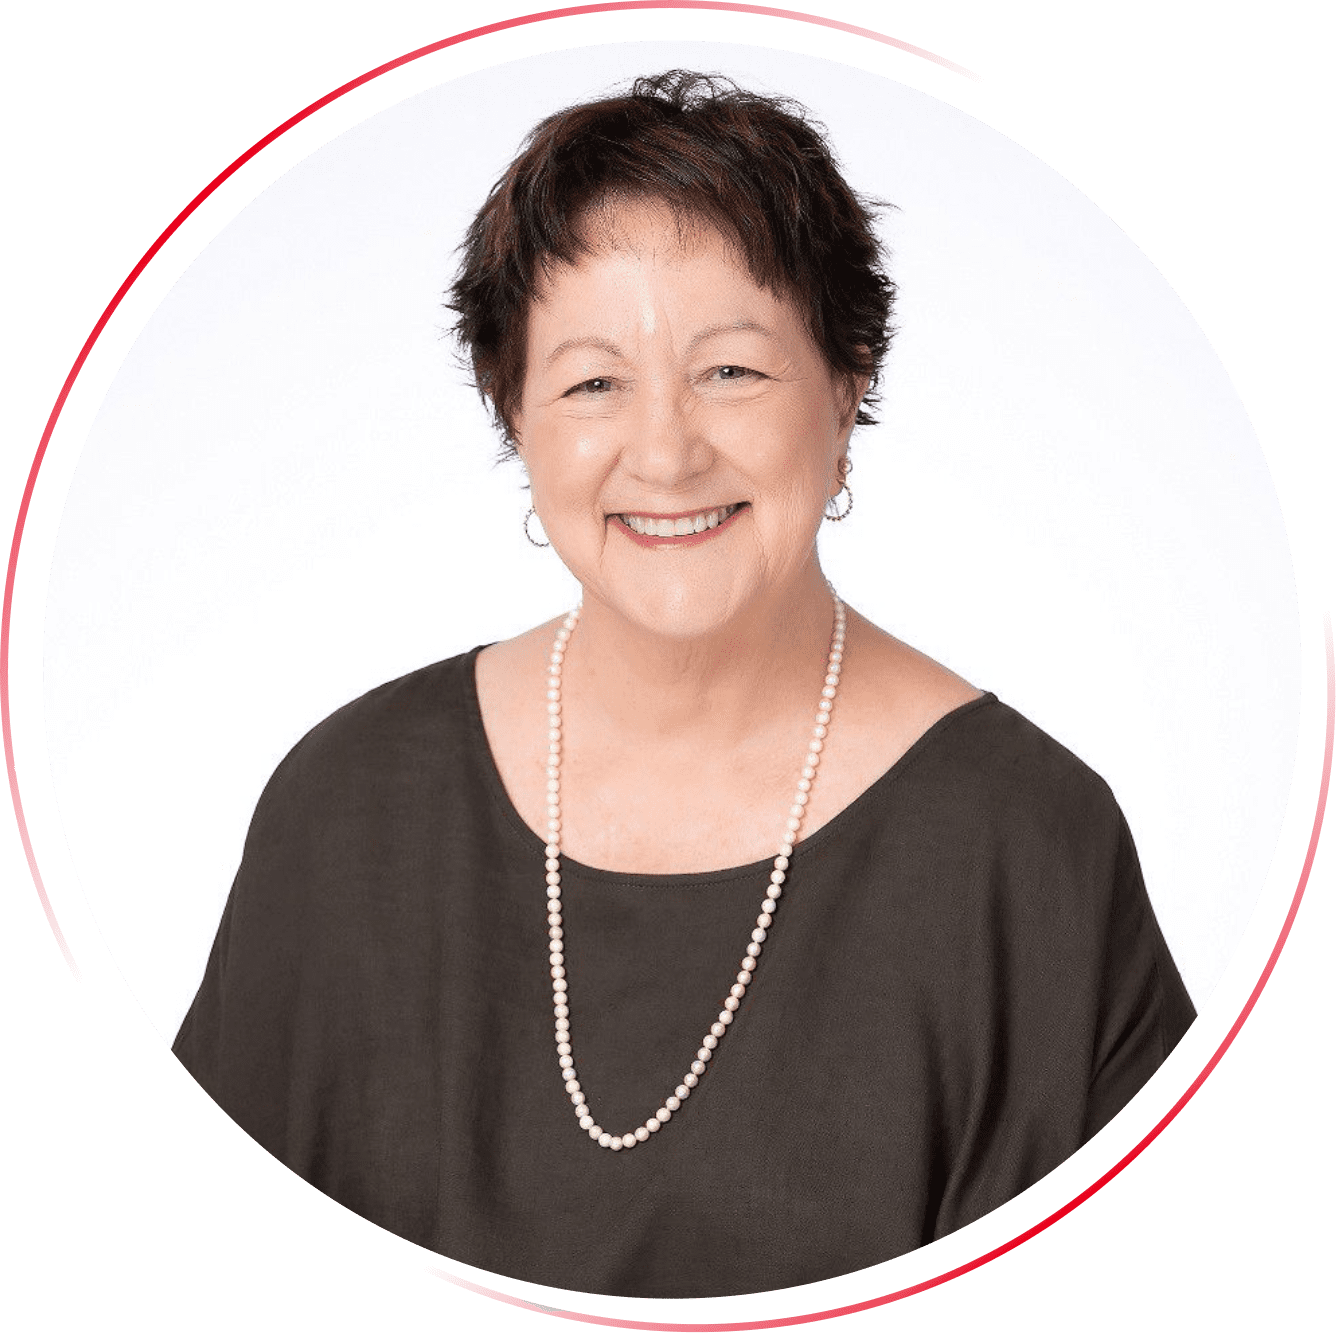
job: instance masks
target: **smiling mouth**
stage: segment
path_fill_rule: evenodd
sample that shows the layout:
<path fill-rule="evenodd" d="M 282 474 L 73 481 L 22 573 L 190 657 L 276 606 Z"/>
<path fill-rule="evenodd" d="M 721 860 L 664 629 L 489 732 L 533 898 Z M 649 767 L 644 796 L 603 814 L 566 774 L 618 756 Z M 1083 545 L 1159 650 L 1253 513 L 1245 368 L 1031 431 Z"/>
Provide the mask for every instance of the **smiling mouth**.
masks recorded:
<path fill-rule="evenodd" d="M 665 516 L 631 513 L 611 515 L 632 532 L 639 536 L 661 539 L 689 537 L 717 528 L 744 506 L 739 502 L 683 515 Z"/>

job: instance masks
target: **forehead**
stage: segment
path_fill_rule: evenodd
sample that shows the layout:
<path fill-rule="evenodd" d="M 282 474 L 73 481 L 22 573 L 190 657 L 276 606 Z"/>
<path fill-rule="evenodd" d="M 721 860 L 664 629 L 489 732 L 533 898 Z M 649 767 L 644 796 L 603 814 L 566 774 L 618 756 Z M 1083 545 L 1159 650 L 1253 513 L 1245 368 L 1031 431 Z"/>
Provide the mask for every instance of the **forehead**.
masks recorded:
<path fill-rule="evenodd" d="M 727 307 L 765 312 L 773 321 L 806 326 L 791 298 L 757 282 L 737 241 L 708 220 L 672 208 L 657 200 L 605 203 L 590 211 L 579 223 L 578 232 L 584 251 L 571 262 L 555 262 L 540 273 L 530 311 L 530 340 L 556 323 L 593 319 L 613 322 L 647 314 L 649 307 L 673 307 L 680 316 L 716 319 Z"/>

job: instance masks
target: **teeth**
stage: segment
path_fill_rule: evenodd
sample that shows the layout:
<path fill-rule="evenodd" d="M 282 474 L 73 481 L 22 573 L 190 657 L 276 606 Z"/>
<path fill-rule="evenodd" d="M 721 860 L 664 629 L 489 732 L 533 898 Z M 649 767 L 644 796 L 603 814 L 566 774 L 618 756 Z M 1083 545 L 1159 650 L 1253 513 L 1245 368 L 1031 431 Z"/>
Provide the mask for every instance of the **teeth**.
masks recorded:
<path fill-rule="evenodd" d="M 738 505 L 731 504 L 690 516 L 676 519 L 662 519 L 650 518 L 635 514 L 620 515 L 623 522 L 635 533 L 654 537 L 673 537 L 697 534 L 716 527 L 737 510 Z"/>

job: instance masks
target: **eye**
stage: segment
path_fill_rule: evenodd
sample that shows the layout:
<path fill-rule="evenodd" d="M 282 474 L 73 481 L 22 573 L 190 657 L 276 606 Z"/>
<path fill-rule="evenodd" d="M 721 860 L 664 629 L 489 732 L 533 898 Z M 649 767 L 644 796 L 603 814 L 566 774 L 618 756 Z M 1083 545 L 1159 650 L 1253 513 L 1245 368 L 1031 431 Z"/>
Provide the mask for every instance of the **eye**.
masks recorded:
<path fill-rule="evenodd" d="M 610 379 L 603 377 L 596 377 L 580 383 L 569 389 L 564 396 L 568 397 L 589 394 L 595 395 L 610 392 L 614 386 Z"/>
<path fill-rule="evenodd" d="M 748 385 L 766 377 L 758 370 L 752 370 L 750 366 L 716 366 L 704 376 L 706 382 L 715 385 Z"/>

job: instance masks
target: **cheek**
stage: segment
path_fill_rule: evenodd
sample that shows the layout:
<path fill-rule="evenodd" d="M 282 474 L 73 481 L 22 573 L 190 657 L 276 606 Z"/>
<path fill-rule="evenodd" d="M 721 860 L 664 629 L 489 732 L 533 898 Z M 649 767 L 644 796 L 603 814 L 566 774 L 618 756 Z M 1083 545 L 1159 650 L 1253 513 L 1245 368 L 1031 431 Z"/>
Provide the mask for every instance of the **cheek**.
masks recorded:
<path fill-rule="evenodd" d="M 836 460 L 840 451 L 840 441 L 833 416 L 818 405 L 811 405 L 790 415 L 784 423 L 782 456 L 775 459 L 775 472 L 784 478 L 797 503 L 804 503 L 819 495 L 823 501 L 830 491 L 836 471 Z"/>
<path fill-rule="evenodd" d="M 594 423 L 580 422 L 534 431 L 520 452 L 530 478 L 536 505 L 552 510 L 553 522 L 571 521 L 595 512 L 609 468 L 609 447 Z"/>

